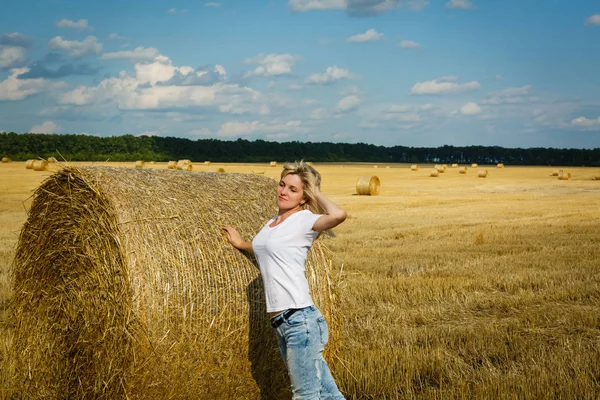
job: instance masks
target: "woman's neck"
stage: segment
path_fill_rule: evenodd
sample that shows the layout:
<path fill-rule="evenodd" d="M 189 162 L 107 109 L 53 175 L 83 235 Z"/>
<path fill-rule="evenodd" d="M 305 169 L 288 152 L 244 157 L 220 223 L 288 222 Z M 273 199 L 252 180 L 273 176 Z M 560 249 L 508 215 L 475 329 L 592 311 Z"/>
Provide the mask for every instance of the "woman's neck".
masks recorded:
<path fill-rule="evenodd" d="M 296 212 L 301 210 L 301 209 L 300 205 L 288 210 L 279 210 L 277 219 L 283 218 L 284 220 L 288 216 Z"/>

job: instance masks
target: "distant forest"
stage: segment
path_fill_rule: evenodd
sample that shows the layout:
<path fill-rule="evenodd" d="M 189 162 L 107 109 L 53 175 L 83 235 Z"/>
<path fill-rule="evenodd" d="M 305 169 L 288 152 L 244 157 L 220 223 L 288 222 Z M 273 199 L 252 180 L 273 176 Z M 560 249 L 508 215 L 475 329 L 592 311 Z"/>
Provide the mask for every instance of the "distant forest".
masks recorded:
<path fill-rule="evenodd" d="M 260 140 L 250 141 L 242 139 L 227 141 L 212 139 L 189 140 L 184 138 L 128 135 L 107 137 L 67 134 L 20 134 L 12 133 L 0 133 L 0 157 L 9 157 L 16 161 L 41 158 L 55 157 L 60 160 L 75 161 L 164 161 L 184 159 L 200 162 L 209 160 L 215 162 L 262 162 L 296 160 L 303 159 L 316 162 L 367 162 L 390 163 L 465 163 L 521 165 L 600 166 L 600 149 L 508 148 L 493 146 L 471 146 L 461 147 L 445 145 L 437 148 L 397 146 L 387 147 L 361 143 L 302 142 L 295 141 L 282 143 Z"/>

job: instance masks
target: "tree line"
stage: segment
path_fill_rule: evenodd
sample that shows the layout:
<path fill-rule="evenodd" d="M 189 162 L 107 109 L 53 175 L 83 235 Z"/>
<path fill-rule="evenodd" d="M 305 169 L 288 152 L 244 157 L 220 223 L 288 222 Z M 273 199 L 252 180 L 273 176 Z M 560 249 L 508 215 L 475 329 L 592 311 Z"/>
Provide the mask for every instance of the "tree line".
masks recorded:
<path fill-rule="evenodd" d="M 12 132 L 0 134 L 0 157 L 9 157 L 16 161 L 31 159 L 55 157 L 60 160 L 75 161 L 164 161 L 188 159 L 198 162 L 209 160 L 216 162 L 261 162 L 295 160 L 303 159 L 316 162 L 438 163 L 485 164 L 503 163 L 510 165 L 600 166 L 600 149 L 510 148 L 495 146 L 453 146 L 445 145 L 437 148 L 396 146 L 388 147 L 362 143 L 300 142 L 273 142 L 261 140 L 250 141 L 243 139 L 228 141 L 213 139 L 190 140 L 185 138 L 129 135 L 103 137 L 69 134 L 20 134 Z"/>

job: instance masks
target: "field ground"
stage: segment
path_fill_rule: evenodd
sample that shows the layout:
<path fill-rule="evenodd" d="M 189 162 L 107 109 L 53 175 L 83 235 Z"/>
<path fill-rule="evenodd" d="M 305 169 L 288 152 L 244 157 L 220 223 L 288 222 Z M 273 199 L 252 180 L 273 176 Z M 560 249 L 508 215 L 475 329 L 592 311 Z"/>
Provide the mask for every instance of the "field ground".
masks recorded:
<path fill-rule="evenodd" d="M 336 229 L 337 237 L 326 240 L 336 254 L 342 302 L 341 348 L 332 370 L 341 389 L 352 399 L 495 399 L 600 398 L 600 180 L 595 180 L 600 168 L 564 167 L 573 177 L 563 182 L 550 174 L 555 167 L 508 167 L 482 166 L 490 171 L 487 178 L 478 178 L 475 168 L 462 175 L 450 167 L 437 178 L 429 177 L 430 165 L 411 172 L 408 165 L 392 164 L 314 164 L 323 176 L 322 191 L 348 211 L 349 219 Z M 12 332 L 1 328 L 10 296 L 9 268 L 32 191 L 50 173 L 26 170 L 23 163 L 0 164 L 0 299 L 0 385 L 6 381 L 5 359 Z M 208 171 L 221 166 L 227 172 L 260 173 L 276 179 L 281 169 L 264 164 L 215 164 L 194 164 L 194 171 Z M 378 175 L 382 183 L 380 196 L 358 196 L 354 193 L 358 176 Z M 113 166 L 133 167 L 133 163 L 107 163 Z M 167 168 L 165 163 L 156 163 L 146 168 Z"/>

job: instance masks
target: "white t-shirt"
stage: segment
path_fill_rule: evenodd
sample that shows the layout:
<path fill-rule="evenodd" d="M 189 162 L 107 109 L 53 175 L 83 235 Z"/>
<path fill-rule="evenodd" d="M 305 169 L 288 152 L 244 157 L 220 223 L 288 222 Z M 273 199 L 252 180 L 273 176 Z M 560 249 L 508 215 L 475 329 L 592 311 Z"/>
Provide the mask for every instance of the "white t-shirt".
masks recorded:
<path fill-rule="evenodd" d="M 321 215 L 315 214 L 308 210 L 302 210 L 288 216 L 282 223 L 274 227 L 269 226 L 276 218 L 270 219 L 252 241 L 252 248 L 258 262 L 264 284 L 267 308 L 267 312 L 275 312 L 285 310 L 289 308 L 303 308 L 314 304 L 310 294 L 308 282 L 305 274 L 306 270 L 305 265 L 308 252 L 313 242 L 319 233 L 312 230 L 313 225 Z"/>

